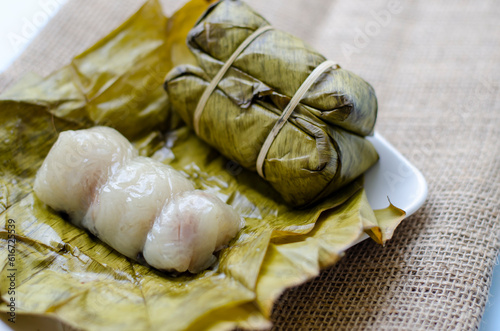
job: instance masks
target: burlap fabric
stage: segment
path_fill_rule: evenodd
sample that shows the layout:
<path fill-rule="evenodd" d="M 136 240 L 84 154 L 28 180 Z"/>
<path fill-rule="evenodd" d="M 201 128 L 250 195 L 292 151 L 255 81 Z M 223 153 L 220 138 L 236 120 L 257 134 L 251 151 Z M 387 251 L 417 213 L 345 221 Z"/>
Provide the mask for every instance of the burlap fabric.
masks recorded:
<path fill-rule="evenodd" d="M 493 266 L 500 247 L 499 203 L 500 199 L 500 100 L 498 96 L 500 92 L 500 4 L 497 0 L 469 1 L 446 0 L 421 2 L 351 1 L 251 0 L 251 5 L 276 26 L 304 39 L 329 58 L 360 75 L 374 86 L 379 100 L 379 117 L 376 129 L 422 171 L 429 184 L 429 196 L 423 208 L 402 223 L 391 242 L 384 248 L 368 241 L 351 249 L 340 263 L 322 273 L 318 278 L 285 293 L 274 308 L 273 319 L 276 329 L 354 329 L 469 330 L 478 327 L 487 299 Z M 0 78 L 0 92 L 28 71 L 47 74 L 68 62 L 70 58 L 85 49 L 119 24 L 140 5 L 140 1 L 84 1 L 70 0 L 15 63 Z M 172 13 L 183 1 L 164 1 L 166 14 Z"/>

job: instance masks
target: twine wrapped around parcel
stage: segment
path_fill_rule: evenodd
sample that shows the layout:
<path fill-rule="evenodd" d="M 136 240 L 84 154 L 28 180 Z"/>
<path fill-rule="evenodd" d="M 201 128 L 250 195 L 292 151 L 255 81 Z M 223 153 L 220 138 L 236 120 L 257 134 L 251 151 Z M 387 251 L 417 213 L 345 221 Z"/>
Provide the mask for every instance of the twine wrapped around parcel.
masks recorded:
<path fill-rule="evenodd" d="M 188 45 L 198 61 L 199 67 L 184 65 L 176 67 L 166 77 L 165 88 L 170 97 L 172 107 L 197 134 L 202 139 L 217 149 L 228 158 L 234 160 L 249 170 L 256 171 L 280 193 L 286 202 L 296 206 L 304 206 L 320 200 L 355 179 L 377 161 L 378 157 L 374 147 L 363 137 L 372 133 L 377 113 L 377 103 L 373 88 L 360 78 L 323 57 L 297 38 L 271 27 L 268 22 L 241 1 L 221 1 L 208 9 L 188 35 Z"/>
<path fill-rule="evenodd" d="M 274 139 L 281 129 L 293 111 L 304 95 L 318 77 L 328 68 L 336 65 L 336 63 L 332 61 L 325 61 L 316 68 L 304 82 L 288 104 L 268 136 L 265 141 L 260 151 L 257 159 L 256 168 L 259 175 L 263 178 L 265 178 L 263 172 L 263 163 L 269 149 Z M 258 36 L 268 30 L 273 28 L 270 26 L 266 26 L 257 30 L 244 41 L 220 70 L 205 90 L 197 105 L 194 115 L 194 129 L 197 134 L 199 134 L 199 121 L 203 110 L 210 95 L 216 87 L 220 80 L 240 53 Z"/>

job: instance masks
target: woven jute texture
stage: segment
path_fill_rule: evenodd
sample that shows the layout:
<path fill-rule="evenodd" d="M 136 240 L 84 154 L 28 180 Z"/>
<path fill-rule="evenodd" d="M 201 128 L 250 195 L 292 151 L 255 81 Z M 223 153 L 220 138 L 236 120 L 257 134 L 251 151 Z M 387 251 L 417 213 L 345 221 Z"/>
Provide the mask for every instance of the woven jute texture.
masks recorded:
<path fill-rule="evenodd" d="M 356 1 L 250 0 L 250 4 L 275 26 L 301 37 L 330 59 L 357 73 L 373 85 L 379 99 L 379 116 L 376 129 L 422 171 L 429 184 L 429 196 L 423 207 L 400 225 L 393 239 L 384 248 L 367 241 L 351 249 L 340 263 L 322 272 L 319 277 L 303 285 L 285 292 L 276 305 L 272 317 L 276 330 L 321 330 L 328 329 L 351 330 L 470 330 L 478 327 L 487 300 L 492 271 L 500 246 L 500 143 L 500 2 L 495 0 L 471 1 L 463 0 L 415 1 Z M 115 27 L 140 6 L 140 1 L 70 0 L 12 66 L 0 76 L 0 92 L 30 70 L 44 75 L 69 62 L 70 58 L 88 47 Z M 180 6 L 183 1 L 164 1 L 167 15 Z"/>

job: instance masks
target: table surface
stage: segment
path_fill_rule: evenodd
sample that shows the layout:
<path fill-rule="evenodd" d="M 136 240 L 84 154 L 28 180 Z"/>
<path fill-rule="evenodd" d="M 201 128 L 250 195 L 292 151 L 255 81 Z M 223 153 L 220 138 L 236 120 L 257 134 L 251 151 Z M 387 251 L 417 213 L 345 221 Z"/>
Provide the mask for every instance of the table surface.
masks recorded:
<path fill-rule="evenodd" d="M 42 1 L 36 0 L 26 0 L 17 2 L 0 2 L 0 51 L 0 73 L 6 69 L 22 52 L 31 41 L 57 11 L 67 0 Z M 492 283 L 489 298 L 480 327 L 480 331 L 495 331 L 500 330 L 500 264 L 497 264 L 494 270 Z M 9 330 L 11 329 L 0 321 L 0 331 Z"/>

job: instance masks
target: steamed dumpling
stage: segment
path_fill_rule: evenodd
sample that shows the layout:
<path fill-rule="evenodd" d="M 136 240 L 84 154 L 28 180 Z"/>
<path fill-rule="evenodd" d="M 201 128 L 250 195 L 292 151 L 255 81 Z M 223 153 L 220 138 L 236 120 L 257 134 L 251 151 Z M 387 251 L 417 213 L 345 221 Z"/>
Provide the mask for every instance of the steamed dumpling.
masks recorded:
<path fill-rule="evenodd" d="M 83 222 L 83 226 L 88 229 L 102 240 L 126 256 L 135 259 L 142 250 L 147 235 L 155 218 L 159 213 L 166 201 L 172 198 L 175 194 L 189 190 L 194 190 L 193 184 L 185 177 L 171 167 L 146 157 L 136 157 L 125 164 L 109 177 L 107 182 L 99 189 Z"/>
<path fill-rule="evenodd" d="M 184 192 L 174 197 L 164 207 L 148 235 L 144 248 L 144 257 L 148 263 L 156 268 L 163 270 L 189 271 L 195 273 L 206 268 L 216 260 L 213 253 L 221 248 L 240 230 L 242 223 L 240 216 L 229 206 L 213 195 L 197 190 Z"/>
<path fill-rule="evenodd" d="M 95 189 L 106 181 L 108 176 L 119 167 L 137 155 L 137 151 L 133 147 L 128 140 L 115 130 L 107 127 L 95 127 L 90 129 L 84 130 L 61 132 L 56 142 L 52 147 L 37 174 L 34 185 L 34 191 L 39 198 L 54 209 L 67 212 L 74 223 L 78 225 L 85 214 L 95 194 Z"/>
<path fill-rule="evenodd" d="M 213 253 L 229 243 L 243 225 L 242 218 L 228 205 L 212 194 L 195 189 L 192 183 L 182 174 L 171 167 L 153 159 L 137 156 L 137 152 L 127 140 L 113 128 L 96 127 L 92 129 L 62 132 L 44 161 L 36 176 L 34 190 L 40 200 L 56 210 L 66 212 L 75 225 L 85 228 L 125 256 L 143 261 L 160 270 L 198 272 L 213 264 L 216 258 Z"/>

